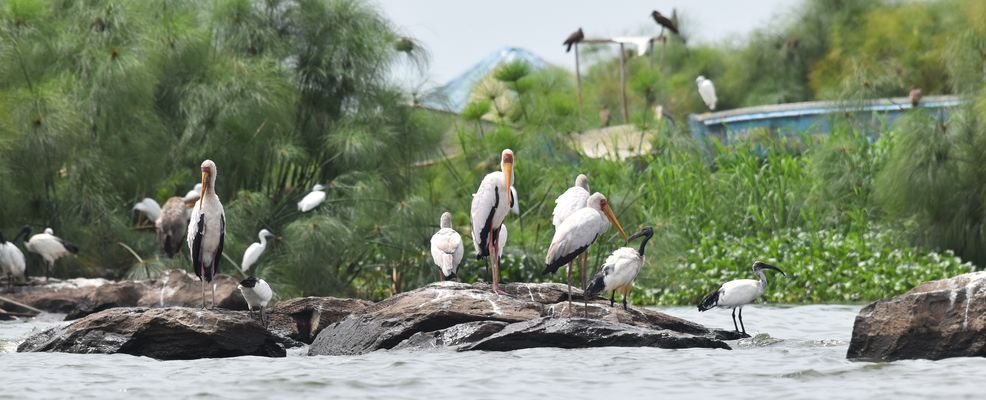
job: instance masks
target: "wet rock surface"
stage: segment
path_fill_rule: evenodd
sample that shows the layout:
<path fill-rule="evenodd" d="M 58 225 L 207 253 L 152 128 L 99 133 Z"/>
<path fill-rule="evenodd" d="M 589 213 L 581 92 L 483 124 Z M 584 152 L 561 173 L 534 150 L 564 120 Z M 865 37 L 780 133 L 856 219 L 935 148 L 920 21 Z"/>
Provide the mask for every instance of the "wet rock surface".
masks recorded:
<path fill-rule="evenodd" d="M 947 279 L 922 283 L 906 293 L 892 298 L 880 300 L 863 308 L 856 317 L 847 357 L 854 360 L 875 361 L 888 361 L 904 359 L 938 359 L 969 356 L 986 357 L 986 272 L 974 272 Z"/>
<path fill-rule="evenodd" d="M 305 297 L 287 300 L 279 302 L 272 307 L 269 314 L 270 321 L 269 328 L 279 334 L 310 345 L 317 335 L 326 327 L 343 319 L 351 314 L 361 312 L 374 303 L 364 300 L 327 297 Z"/>

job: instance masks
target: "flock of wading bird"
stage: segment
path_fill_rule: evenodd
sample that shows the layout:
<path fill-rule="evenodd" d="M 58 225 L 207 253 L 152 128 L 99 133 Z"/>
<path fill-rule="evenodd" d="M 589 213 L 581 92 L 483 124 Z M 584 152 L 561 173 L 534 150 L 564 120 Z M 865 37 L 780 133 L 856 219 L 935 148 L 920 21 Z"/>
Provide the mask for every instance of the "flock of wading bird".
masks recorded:
<path fill-rule="evenodd" d="M 635 278 L 643 267 L 646 245 L 653 235 L 653 227 L 647 226 L 628 236 L 612 211 L 605 196 L 600 192 L 590 193 L 587 175 L 579 174 L 575 180 L 575 184 L 556 199 L 552 215 L 555 232 L 545 258 L 544 274 L 553 273 L 567 263 L 568 304 L 571 311 L 573 263 L 580 262 L 584 303 L 583 309 L 586 316 L 588 299 L 611 290 L 610 307 L 615 306 L 616 291 L 623 295 L 622 308 L 628 309 L 628 296 Z M 501 152 L 501 170 L 486 174 L 472 199 L 471 210 L 472 237 L 477 259 L 488 258 L 492 277 L 492 291 L 499 295 L 500 258 L 507 239 L 507 229 L 504 221 L 510 209 L 517 209 L 516 191 L 512 185 L 514 181 L 514 154 L 509 148 Z M 726 282 L 697 305 L 700 312 L 716 307 L 733 309 L 734 329 L 746 333 L 742 318 L 742 306 L 752 303 L 761 296 L 767 285 L 766 269 L 785 273 L 776 267 L 757 260 L 752 266 L 759 279 L 743 279 Z M 454 278 L 465 253 L 461 236 L 451 225 L 452 215 L 446 211 L 440 218 L 440 229 L 431 239 L 432 256 L 444 279 Z M 592 279 L 587 282 L 587 259 L 590 246 L 608 231 L 614 225 L 626 244 L 641 238 L 639 248 L 621 247 L 612 252 Z M 739 326 L 735 321 L 739 309 Z"/>
<path fill-rule="evenodd" d="M 568 264 L 568 303 L 571 310 L 573 264 L 578 262 L 581 268 L 584 308 L 586 315 L 588 299 L 611 290 L 610 305 L 614 307 L 616 292 L 622 293 L 624 310 L 634 280 L 643 266 L 646 245 L 653 235 L 653 228 L 648 225 L 628 237 L 602 193 L 590 193 L 588 176 L 579 174 L 574 184 L 556 199 L 552 219 L 555 231 L 545 259 L 544 273 L 553 273 Z M 194 270 L 201 282 L 203 308 L 206 308 L 206 285 L 212 282 L 222 258 L 227 223 L 223 206 L 215 190 L 217 170 L 214 161 L 206 160 L 201 165 L 202 182 L 183 197 L 171 197 L 162 208 L 152 199 L 145 199 L 134 207 L 155 223 L 160 249 L 170 257 L 180 252 L 180 243 L 185 237 Z M 477 259 L 487 258 L 492 272 L 492 291 L 500 296 L 500 257 L 507 240 L 507 228 L 503 223 L 511 209 L 517 211 L 516 191 L 512 185 L 514 174 L 514 154 L 509 148 L 501 152 L 501 170 L 486 174 L 471 201 L 472 238 Z M 22 279 L 26 268 L 24 256 L 15 244 L 21 238 L 28 251 L 41 255 L 46 264 L 46 281 L 56 259 L 79 252 L 77 247 L 55 235 L 49 227 L 44 233 L 31 236 L 30 227 L 25 227 L 13 242 L 7 242 L 0 232 L 0 267 L 8 279 L 8 288 L 18 274 Z M 734 328 L 745 333 L 742 317 L 742 307 L 759 299 L 767 285 L 766 269 L 782 271 L 775 267 L 756 260 L 752 268 L 759 276 L 759 280 L 743 279 L 724 283 L 697 307 L 701 312 L 716 307 L 733 309 Z M 464 256 L 462 237 L 451 226 L 451 213 L 444 212 L 440 220 L 441 228 L 431 239 L 432 256 L 444 279 L 453 279 Z M 258 307 L 262 323 L 267 305 L 274 293 L 268 283 L 249 274 L 250 268 L 265 250 L 267 238 L 275 235 L 264 229 L 259 232 L 260 243 L 253 243 L 245 252 L 240 268 L 248 277 L 240 282 L 239 288 L 251 311 Z M 587 260 L 589 247 L 614 225 L 625 243 L 641 238 L 639 247 L 620 247 L 609 256 L 591 281 L 587 281 Z M 299 211 L 307 213 L 326 199 L 323 185 L 317 185 L 298 204 Z M 212 288 L 212 307 L 215 307 L 215 284 Z M 736 324 L 736 309 L 739 309 L 739 325 Z"/>

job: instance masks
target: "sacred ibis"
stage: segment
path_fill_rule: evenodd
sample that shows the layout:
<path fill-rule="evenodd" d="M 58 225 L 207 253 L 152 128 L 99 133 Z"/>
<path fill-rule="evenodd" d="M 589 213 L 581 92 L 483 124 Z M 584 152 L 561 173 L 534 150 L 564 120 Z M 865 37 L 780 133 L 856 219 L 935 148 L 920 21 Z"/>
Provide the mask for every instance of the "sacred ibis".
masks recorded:
<path fill-rule="evenodd" d="M 451 227 L 452 217 L 450 212 L 445 212 L 441 215 L 440 222 L 440 230 L 435 233 L 431 239 L 431 253 L 435 264 L 439 267 L 441 274 L 443 280 L 448 280 L 456 277 L 458 267 L 463 257 L 464 251 L 462 239 L 460 234 Z"/>
<path fill-rule="evenodd" d="M 266 317 L 266 309 L 267 305 L 272 298 L 273 292 L 271 288 L 265 280 L 256 278 L 254 276 L 250 276 L 239 283 L 238 288 L 243 296 L 248 305 L 249 312 L 252 313 L 254 308 L 259 308 L 260 314 L 260 320 L 262 325 L 267 326 L 269 321 Z"/>
<path fill-rule="evenodd" d="M 716 108 L 717 99 L 714 84 L 703 76 L 697 76 L 696 82 L 700 96 L 705 104 L 709 107 L 710 110 L 715 110 Z"/>
<path fill-rule="evenodd" d="M 189 216 L 185 201 L 182 197 L 173 196 L 166 201 L 161 211 L 160 216 L 156 219 L 155 224 L 158 242 L 160 250 L 170 258 L 174 258 L 175 254 L 180 252 L 182 240 L 185 236 L 189 222 L 188 217 Z"/>
<path fill-rule="evenodd" d="M 259 243 L 253 243 L 245 250 L 240 267 L 244 274 L 248 273 L 251 266 L 256 263 L 260 256 L 262 255 L 266 248 L 267 242 L 267 237 L 272 237 L 276 236 L 266 229 L 262 229 L 258 234 L 260 241 Z"/>
<path fill-rule="evenodd" d="M 640 237 L 644 238 L 637 249 L 630 247 L 617 248 L 606 260 L 602 268 L 594 277 L 586 290 L 585 299 L 591 298 L 605 291 L 612 291 L 611 302 L 611 308 L 614 304 L 616 291 L 620 291 L 623 295 L 623 308 L 627 310 L 627 300 L 633 281 L 643 267 L 646 244 L 653 237 L 653 229 L 648 226 L 628 237 L 628 242 Z"/>
<path fill-rule="evenodd" d="M 742 318 L 742 307 L 752 303 L 762 295 L 768 283 L 767 278 L 763 270 L 768 269 L 778 271 L 783 275 L 787 275 L 778 268 L 760 261 L 756 261 L 753 265 L 753 271 L 759 275 L 759 280 L 747 279 L 742 279 L 730 281 L 723 284 L 714 292 L 705 298 L 702 303 L 698 305 L 698 311 L 706 311 L 715 307 L 726 308 L 733 308 L 732 316 L 735 330 L 739 331 L 742 326 L 742 333 L 746 333 Z M 736 309 L 739 308 L 739 326 L 736 325 Z"/>
<path fill-rule="evenodd" d="M 24 255 L 15 243 L 21 236 L 20 234 L 16 236 L 12 242 L 6 241 L 1 231 L 0 233 L 0 272 L 7 277 L 7 287 L 10 289 L 15 278 L 19 280 L 25 280 L 26 262 Z"/>
<path fill-rule="evenodd" d="M 215 162 L 206 159 L 201 165 L 202 177 L 202 191 L 199 199 L 193 208 L 187 234 L 187 241 L 192 257 L 192 263 L 196 274 L 201 280 L 202 290 L 203 308 L 205 308 L 205 286 L 207 282 L 211 282 L 214 276 L 218 272 L 223 250 L 226 223 L 223 206 L 215 191 L 217 172 Z M 215 286 L 212 286 L 212 306 L 215 307 Z"/>
<path fill-rule="evenodd" d="M 298 208 L 302 213 L 307 212 L 313 209 L 322 203 L 326 198 L 326 194 L 324 191 L 325 187 L 319 183 L 313 186 L 312 191 L 305 196 L 302 200 L 298 202 Z"/>
<path fill-rule="evenodd" d="M 499 241 L 501 227 L 510 207 L 511 197 L 510 189 L 513 176 L 514 153 L 509 149 L 504 149 L 501 154 L 501 171 L 497 171 L 487 174 L 482 181 L 477 191 L 473 196 L 471 206 L 472 238 L 478 259 L 489 257 L 492 274 L 492 292 L 499 294 L 499 256 L 502 251 L 502 245 Z"/>
<path fill-rule="evenodd" d="M 40 255 L 45 261 L 46 265 L 45 280 L 48 281 L 50 273 L 54 266 L 55 261 L 65 256 L 77 254 L 79 250 L 75 245 L 56 236 L 51 228 L 46 228 L 44 233 L 38 234 L 31 236 L 31 227 L 25 226 L 19 235 L 25 238 L 30 237 L 25 243 L 26 250 Z"/>

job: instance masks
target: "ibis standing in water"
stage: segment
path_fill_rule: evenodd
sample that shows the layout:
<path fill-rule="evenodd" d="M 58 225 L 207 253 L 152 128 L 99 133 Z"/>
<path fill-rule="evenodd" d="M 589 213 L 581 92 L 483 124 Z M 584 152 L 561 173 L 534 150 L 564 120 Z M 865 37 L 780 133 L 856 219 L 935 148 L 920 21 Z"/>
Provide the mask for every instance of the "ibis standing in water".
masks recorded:
<path fill-rule="evenodd" d="M 440 230 L 433 235 L 431 239 L 431 253 L 435 264 L 439 267 L 441 274 L 443 280 L 448 280 L 456 277 L 458 267 L 463 257 L 464 251 L 463 243 L 460 234 L 451 227 L 452 216 L 450 212 L 445 212 L 441 215 L 440 222 Z"/>
<path fill-rule="evenodd" d="M 723 284 L 714 292 L 708 296 L 698 306 L 698 311 L 706 311 L 715 307 L 734 309 L 732 315 L 735 329 L 739 332 L 742 326 L 742 333 L 746 333 L 742 318 L 742 307 L 752 303 L 762 295 L 768 283 L 764 270 L 768 269 L 778 271 L 783 275 L 787 275 L 778 268 L 757 260 L 753 265 L 753 269 L 759 276 L 759 280 L 747 279 L 742 279 L 730 281 Z M 736 323 L 736 311 L 739 307 L 739 327 Z"/>
<path fill-rule="evenodd" d="M 181 242 L 186 233 L 188 224 L 188 213 L 185 200 L 181 197 L 174 196 L 168 199 L 161 210 L 160 216 L 155 220 L 155 226 L 160 250 L 170 258 L 174 258 L 175 254 L 180 253 Z"/>
<path fill-rule="evenodd" d="M 716 109 L 717 98 L 715 88 L 711 80 L 707 79 L 703 76 L 697 76 L 696 82 L 700 96 L 705 104 L 712 110 Z"/>
<path fill-rule="evenodd" d="M 17 235 L 12 242 L 6 241 L 1 231 L 0 233 L 0 271 L 8 278 L 7 287 L 10 289 L 15 278 L 22 280 L 25 278 L 26 262 L 24 255 L 15 243 L 21 235 Z"/>
<path fill-rule="evenodd" d="M 612 291 L 611 302 L 611 308 L 614 304 L 616 291 L 620 291 L 623 295 L 623 309 L 627 310 L 627 300 L 633 281 L 640 271 L 643 265 L 646 245 L 653 235 L 653 229 L 648 226 L 628 237 L 628 242 L 638 238 L 643 237 L 638 250 L 631 247 L 623 247 L 616 250 L 607 258 L 602 268 L 595 276 L 587 289 L 584 297 L 588 299 L 606 291 Z"/>
<path fill-rule="evenodd" d="M 598 192 L 593 194 L 588 198 L 586 207 L 579 210 L 564 220 L 556 229 L 546 256 L 544 273 L 553 273 L 564 265 L 569 264 L 568 273 L 569 308 L 571 304 L 571 274 L 572 268 L 570 263 L 587 250 L 596 239 L 610 228 L 611 224 L 615 225 L 622 237 L 626 240 L 627 236 L 609 206 L 606 197 Z"/>
<path fill-rule="evenodd" d="M 222 255 L 226 223 L 223 206 L 215 191 L 215 184 L 217 173 L 215 162 L 206 159 L 201 165 L 202 179 L 202 191 L 199 199 L 193 208 L 187 234 L 187 242 L 191 252 L 193 267 L 202 284 L 202 292 L 203 308 L 205 308 L 205 284 L 211 282 L 215 274 L 219 269 L 219 265 Z M 212 306 L 215 307 L 215 286 L 212 290 Z"/>
<path fill-rule="evenodd" d="M 298 202 L 298 208 L 302 213 L 307 212 L 313 209 L 322 203 L 326 198 L 326 194 L 324 191 L 325 187 L 319 183 L 313 186 L 312 192 L 308 193 L 302 200 Z"/>
<path fill-rule="evenodd" d="M 262 229 L 258 234 L 260 242 L 258 243 L 253 243 L 245 250 L 242 261 L 240 266 L 243 273 L 247 274 L 251 266 L 256 263 L 260 256 L 262 255 L 266 248 L 267 242 L 267 237 L 272 237 L 276 236 L 266 229 Z"/>
<path fill-rule="evenodd" d="M 487 174 L 482 181 L 477 191 L 473 196 L 471 207 L 472 237 L 477 255 L 477 259 L 489 257 L 492 274 L 492 292 L 499 294 L 499 256 L 502 251 L 502 245 L 499 241 L 501 227 L 510 207 L 511 199 L 511 183 L 513 179 L 514 154 L 510 149 L 504 149 L 501 154 L 501 170 Z"/>
<path fill-rule="evenodd" d="M 31 236 L 31 231 L 30 227 L 25 226 L 20 233 L 24 238 L 31 237 L 24 243 L 28 251 L 38 254 L 45 260 L 46 264 L 45 281 L 49 279 L 50 273 L 54 266 L 55 261 L 65 256 L 77 254 L 79 250 L 75 245 L 56 236 L 51 228 L 46 228 L 44 233 L 38 234 Z"/>
<path fill-rule="evenodd" d="M 574 186 L 569 188 L 555 200 L 555 206 L 552 212 L 552 222 L 556 229 L 566 219 L 577 211 L 586 207 L 586 203 L 590 195 L 587 175 L 579 174 L 576 178 Z M 588 252 L 584 252 L 580 259 L 582 275 L 582 288 L 586 288 L 586 265 L 588 256 Z"/>
<path fill-rule="evenodd" d="M 265 280 L 256 278 L 253 275 L 239 282 L 238 288 L 243 296 L 248 305 L 248 309 L 252 314 L 254 307 L 259 308 L 261 325 L 267 326 L 268 320 L 266 317 L 266 307 L 273 295 L 272 289 Z"/>

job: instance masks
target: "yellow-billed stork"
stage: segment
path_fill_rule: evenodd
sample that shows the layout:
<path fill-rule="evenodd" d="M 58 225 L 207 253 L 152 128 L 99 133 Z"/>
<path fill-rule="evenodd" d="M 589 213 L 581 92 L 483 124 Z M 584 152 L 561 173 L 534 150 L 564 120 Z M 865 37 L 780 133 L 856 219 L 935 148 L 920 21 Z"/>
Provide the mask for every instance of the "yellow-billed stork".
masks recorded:
<path fill-rule="evenodd" d="M 579 210 L 586 207 L 586 203 L 590 195 L 588 180 L 587 176 L 583 174 L 579 174 L 576 178 L 574 186 L 569 188 L 555 200 L 555 206 L 552 212 L 552 223 L 557 228 L 564 220 Z M 587 276 L 586 275 L 588 252 L 586 251 L 581 256 L 579 260 L 581 269 L 582 289 L 586 287 Z M 570 261 L 575 263 L 575 260 Z"/>
<path fill-rule="evenodd" d="M 77 254 L 79 249 L 73 244 L 56 236 L 51 228 L 46 228 L 44 233 L 38 234 L 31 236 L 31 231 L 30 227 L 25 226 L 19 234 L 26 238 L 30 235 L 30 239 L 25 242 L 25 246 L 28 251 L 38 254 L 43 258 L 46 264 L 45 280 L 48 281 L 50 273 L 54 266 L 55 261 L 65 256 Z"/>
<path fill-rule="evenodd" d="M 768 283 L 766 276 L 763 270 L 768 269 L 778 271 L 783 275 L 787 275 L 778 268 L 760 261 L 756 261 L 753 265 L 753 271 L 759 275 L 759 280 L 747 279 L 742 279 L 730 281 L 723 284 L 715 291 L 705 298 L 702 303 L 698 305 L 698 311 L 706 311 L 715 307 L 724 308 L 733 308 L 732 314 L 735 330 L 739 331 L 742 326 L 742 333 L 746 334 L 742 319 L 742 307 L 752 303 L 762 295 Z M 739 317 L 740 325 L 736 326 L 736 309 L 739 308 Z"/>
<path fill-rule="evenodd" d="M 456 277 L 458 267 L 463 257 L 464 250 L 462 239 L 460 234 L 452 228 L 452 215 L 448 212 L 444 212 L 440 219 L 440 230 L 435 233 L 431 239 L 431 253 L 435 264 L 439 267 L 443 280 L 448 280 Z"/>
<path fill-rule="evenodd" d="M 586 290 L 585 299 L 593 297 L 605 291 L 613 291 L 611 298 L 611 308 L 614 304 L 616 291 L 619 290 L 623 295 L 623 309 L 627 310 L 627 300 L 633 281 L 640 271 L 643 265 L 646 245 L 653 235 L 653 229 L 648 226 L 628 237 L 628 242 L 640 237 L 644 238 L 637 249 L 630 247 L 622 247 L 615 250 L 606 260 L 602 268 L 594 277 Z"/>
<path fill-rule="evenodd" d="M 193 208 L 187 234 L 187 242 L 191 252 L 193 265 L 196 274 L 202 282 L 202 290 L 203 308 L 205 308 L 205 283 L 211 282 L 216 272 L 218 272 L 223 249 L 226 223 L 223 206 L 215 191 L 215 186 L 217 171 L 215 163 L 210 160 L 206 160 L 201 164 L 202 180 L 202 190 L 199 200 Z M 212 307 L 215 307 L 215 286 L 212 290 Z"/>
<path fill-rule="evenodd" d="M 499 230 L 510 208 L 511 194 L 510 190 L 513 177 L 514 153 L 509 149 L 504 149 L 501 154 L 501 170 L 487 174 L 482 181 L 477 191 L 473 196 L 471 207 L 472 237 L 477 255 L 477 259 L 489 257 L 491 266 L 493 286 L 492 291 L 499 294 L 499 255 L 501 251 L 499 241 Z"/>

